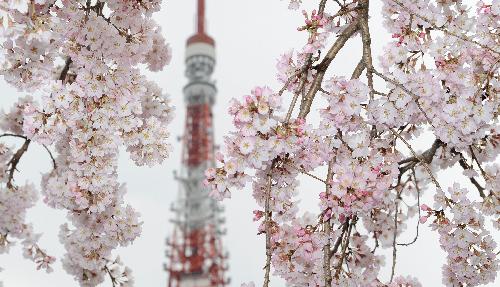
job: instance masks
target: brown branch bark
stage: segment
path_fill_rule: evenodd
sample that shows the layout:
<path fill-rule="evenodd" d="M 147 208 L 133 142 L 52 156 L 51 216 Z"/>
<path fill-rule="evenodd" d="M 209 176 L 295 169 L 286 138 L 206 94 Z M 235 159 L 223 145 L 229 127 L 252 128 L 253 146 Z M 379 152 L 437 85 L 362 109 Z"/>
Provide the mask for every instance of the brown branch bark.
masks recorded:
<path fill-rule="evenodd" d="M 350 220 L 349 218 L 342 224 L 343 228 L 341 234 L 337 239 L 335 243 L 333 248 L 330 253 L 330 257 L 332 257 L 338 250 L 342 241 L 343 237 L 347 231 L 349 227 Z"/>
<path fill-rule="evenodd" d="M 337 39 L 323 59 L 321 63 L 316 67 L 317 73 L 308 91 L 301 104 L 299 115 L 299 118 L 306 118 L 309 112 L 310 112 L 310 108 L 316 94 L 321 87 L 322 82 L 325 74 L 330 64 L 337 55 L 339 51 L 343 48 L 348 39 L 352 37 L 358 29 L 357 20 L 349 25 Z"/>
<path fill-rule="evenodd" d="M 361 75 L 366 67 L 365 63 L 363 59 L 361 59 L 358 63 L 353 72 L 351 76 L 351 79 L 358 79 Z"/>
<path fill-rule="evenodd" d="M 72 62 L 72 59 L 69 57 L 68 57 L 65 62 L 65 67 L 64 65 L 63 69 L 60 74 L 59 79 L 59 80 L 64 82 L 69 71 L 70 66 Z"/>
<path fill-rule="evenodd" d="M 10 167 L 8 171 L 8 177 L 7 186 L 9 189 L 13 189 L 13 185 L 12 183 L 14 175 L 14 173 L 17 169 L 17 165 L 18 165 L 20 160 L 23 155 L 28 149 L 29 146 L 32 140 L 26 139 L 22 146 L 19 148 L 8 163 L 8 167 L 10 164 Z"/>
<path fill-rule="evenodd" d="M 399 168 L 400 174 L 401 175 L 405 173 L 407 171 L 413 168 L 420 162 L 419 157 L 424 162 L 428 164 L 431 164 L 434 157 L 437 151 L 440 147 L 444 146 L 444 144 L 441 140 L 437 139 L 436 139 L 430 148 L 422 153 L 418 158 L 414 156 L 410 157 L 409 157 L 398 162 L 398 163 L 401 167 Z M 401 165 L 406 164 L 405 167 Z"/>
<path fill-rule="evenodd" d="M 352 231 L 352 227 L 356 224 L 356 218 L 353 218 L 348 226 L 349 226 L 342 248 L 341 256 L 337 265 L 335 269 L 336 269 L 335 278 L 339 278 L 342 269 L 342 265 L 346 255 L 346 251 L 350 241 L 350 236 Z"/>
<path fill-rule="evenodd" d="M 369 15 L 369 0 L 360 0 L 360 6 L 362 7 L 361 12 L 362 16 L 358 23 L 358 27 L 361 31 L 363 51 L 363 60 L 365 65 L 367 69 L 367 74 L 366 74 L 370 91 L 370 101 L 374 98 L 373 71 L 373 64 L 371 48 L 371 38 L 370 34 L 368 21 Z"/>
<path fill-rule="evenodd" d="M 433 174 L 432 171 L 426 162 L 415 152 L 413 148 L 400 134 L 396 133 L 393 129 L 389 128 L 389 129 L 393 134 L 393 135 L 401 140 L 407 147 L 415 158 L 418 159 L 419 163 L 422 164 L 422 165 L 430 177 L 432 181 L 438 190 L 443 191 L 439 183 Z"/>
<path fill-rule="evenodd" d="M 472 166 L 469 166 L 465 158 L 461 152 L 457 152 L 454 148 L 450 151 L 454 154 L 459 156 L 460 157 L 459 161 L 459 165 L 465 170 L 470 169 L 472 169 Z M 478 191 L 478 192 L 482 198 L 485 198 L 486 196 L 484 192 L 485 190 L 485 188 L 481 186 L 475 177 L 469 177 L 470 182 L 475 186 Z"/>

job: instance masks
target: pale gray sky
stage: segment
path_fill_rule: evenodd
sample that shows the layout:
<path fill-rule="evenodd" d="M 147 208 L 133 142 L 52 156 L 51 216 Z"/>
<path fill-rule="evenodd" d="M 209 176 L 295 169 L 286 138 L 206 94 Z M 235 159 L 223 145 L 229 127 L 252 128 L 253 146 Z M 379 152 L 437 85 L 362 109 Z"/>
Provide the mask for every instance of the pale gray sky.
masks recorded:
<path fill-rule="evenodd" d="M 170 96 L 176 108 L 176 116 L 170 128 L 174 150 L 171 156 L 163 165 L 152 168 L 139 168 L 134 166 L 126 153 L 122 153 L 119 165 L 120 180 L 127 183 L 128 191 L 126 200 L 140 212 L 144 222 L 142 235 L 133 245 L 118 251 L 122 258 L 133 270 L 136 286 L 143 287 L 165 286 L 168 278 L 161 265 L 165 262 L 165 238 L 173 228 L 168 220 L 174 217 L 169 208 L 177 193 L 178 189 L 171 172 L 179 167 L 181 146 L 174 138 L 182 134 L 184 123 L 184 104 L 182 100 L 182 88 L 185 83 L 183 62 L 185 41 L 194 31 L 195 0 L 164 0 L 162 11 L 154 16 L 163 28 L 163 33 L 173 49 L 173 62 L 162 72 L 150 75 Z M 230 98 L 245 95 L 256 85 L 268 85 L 276 90 L 281 88 L 275 79 L 275 65 L 277 57 L 288 50 L 301 47 L 305 40 L 305 34 L 296 31 L 296 27 L 303 25 L 303 17 L 300 12 L 287 10 L 288 1 L 268 0 L 207 0 L 208 31 L 217 42 L 217 65 L 214 77 L 217 81 L 218 89 L 217 103 L 214 110 L 216 139 L 218 143 L 222 143 L 222 136 L 232 128 L 226 111 Z M 233 191 L 233 198 L 225 202 L 228 234 L 224 237 L 224 243 L 230 254 L 228 274 L 231 278 L 231 286 L 239 286 L 242 282 L 255 281 L 258 286 L 262 283 L 264 260 L 264 238 L 255 236 L 257 225 L 252 222 L 252 210 L 257 208 L 251 195 L 251 190 Z M 416 244 L 406 249 L 400 248 L 396 273 L 418 277 L 424 286 L 441 286 L 441 265 L 445 262 L 444 253 L 438 246 L 437 235 L 423 228 L 422 234 Z M 50 275 L 36 271 L 33 263 L 23 259 L 19 247 L 14 247 L 8 255 L 0 255 L 0 266 L 5 269 L 0 275 L 5 287 L 70 287 L 78 285 L 62 269 L 59 260 L 55 265 L 56 270 Z M 65 212 L 52 210 L 40 203 L 28 214 L 37 232 L 44 232 L 40 244 L 50 252 L 60 258 L 64 251 L 57 237 L 59 225 L 65 221 Z M 21 161 L 19 181 L 29 180 L 39 185 L 40 173 L 50 169 L 50 162 L 43 150 L 37 147 L 30 147 L 29 154 Z M 337 74 L 348 74 L 360 58 L 360 41 L 351 41 L 359 43 L 350 44 L 338 57 L 331 67 Z M 379 1 L 373 1 L 371 27 L 375 55 L 380 55 L 384 43 L 390 38 L 381 25 Z M 9 108 L 19 94 L 0 79 L 0 107 Z M 318 193 L 310 191 L 310 195 L 304 194 L 302 204 L 304 210 L 317 211 L 315 203 Z M 301 188 L 306 192 L 320 186 L 306 178 Z M 387 256 L 383 279 L 388 277 L 392 256 Z M 414 228 L 413 224 L 402 238 L 410 239 L 413 235 Z M 286 286 L 281 280 L 273 279 L 271 285 L 275 287 Z M 451 178 L 449 173 L 442 176 L 446 185 L 446 178 Z M 111 286 L 110 282 L 106 282 L 101 286 Z M 303 1 L 311 4 L 319 1 Z"/>

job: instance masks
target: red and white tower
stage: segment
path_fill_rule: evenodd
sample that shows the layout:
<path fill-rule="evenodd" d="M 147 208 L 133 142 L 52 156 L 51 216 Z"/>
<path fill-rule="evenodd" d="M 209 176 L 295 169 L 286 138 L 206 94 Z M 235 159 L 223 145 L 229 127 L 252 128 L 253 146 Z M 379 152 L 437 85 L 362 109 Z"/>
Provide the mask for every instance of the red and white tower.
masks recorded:
<path fill-rule="evenodd" d="M 225 276 L 227 255 L 223 250 L 221 238 L 224 232 L 222 225 L 224 221 L 221 206 L 208 196 L 208 190 L 203 184 L 205 170 L 214 165 L 214 144 L 212 118 L 212 107 L 215 101 L 216 89 L 214 82 L 211 77 L 215 64 L 215 41 L 205 33 L 205 0 L 198 0 L 197 13 L 197 32 L 187 40 L 186 55 L 185 60 L 188 83 L 184 88 L 184 98 L 186 105 L 186 111 L 185 132 L 183 136 L 183 148 L 181 172 L 177 178 L 180 183 L 180 189 L 178 197 L 172 208 L 175 214 L 173 233 L 167 241 L 167 252 L 168 262 L 165 267 L 168 274 L 168 287 L 220 287 L 225 286 L 229 283 Z"/>

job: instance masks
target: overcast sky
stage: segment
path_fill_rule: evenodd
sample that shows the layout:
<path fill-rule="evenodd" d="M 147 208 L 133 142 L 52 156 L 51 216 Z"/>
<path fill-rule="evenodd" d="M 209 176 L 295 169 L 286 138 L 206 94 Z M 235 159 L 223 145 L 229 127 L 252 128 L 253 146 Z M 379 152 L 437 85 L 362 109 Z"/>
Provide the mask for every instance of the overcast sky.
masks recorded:
<path fill-rule="evenodd" d="M 170 157 L 163 165 L 152 168 L 137 168 L 126 153 L 122 153 L 119 165 L 120 180 L 127 183 L 128 191 L 126 200 L 141 213 L 144 222 L 142 235 L 133 245 L 118 251 L 126 264 L 132 268 L 137 287 L 166 286 L 167 276 L 162 266 L 165 261 L 165 239 L 172 229 L 169 219 L 174 217 L 169 208 L 178 193 L 178 187 L 171 173 L 179 167 L 181 146 L 175 139 L 182 134 L 184 123 L 184 107 L 182 89 L 186 82 L 183 65 L 185 41 L 194 31 L 195 0 L 163 0 L 163 10 L 154 16 L 163 28 L 163 33 L 173 49 L 173 61 L 164 71 L 148 75 L 154 80 L 169 94 L 176 108 L 176 116 L 170 127 L 174 149 Z M 231 129 L 230 120 L 226 112 L 230 98 L 245 95 L 256 85 L 268 85 L 276 90 L 281 88 L 275 79 L 275 65 L 277 56 L 288 50 L 301 47 L 305 40 L 305 34 L 297 32 L 295 28 L 304 24 L 301 13 L 287 10 L 288 1 L 268 0 L 207 0 L 208 33 L 217 41 L 217 64 L 215 73 L 218 89 L 217 103 L 214 109 L 216 141 L 221 144 L 223 135 Z M 263 277 L 262 270 L 264 263 L 264 239 L 256 236 L 257 225 L 252 222 L 252 210 L 257 208 L 249 188 L 241 191 L 233 191 L 233 198 L 225 202 L 228 234 L 223 239 L 230 256 L 228 274 L 231 278 L 231 286 L 238 286 L 243 282 L 254 281 L 260 286 Z M 439 248 L 436 234 L 429 232 L 424 228 L 416 245 L 400 250 L 396 274 L 417 276 L 424 286 L 441 286 L 441 266 L 444 262 L 444 252 Z M 47 276 L 44 272 L 37 272 L 33 263 L 22 259 L 20 247 L 14 247 L 8 255 L 0 255 L 0 266 L 5 269 L 0 275 L 5 287 L 70 287 L 78 285 L 62 269 L 59 260 L 55 265 L 55 271 Z M 59 225 L 65 221 L 65 212 L 53 210 L 40 203 L 28 213 L 37 232 L 44 232 L 40 244 L 51 254 L 61 257 L 65 252 L 57 237 Z M 18 183 L 27 180 L 40 184 L 40 174 L 50 169 L 50 160 L 42 149 L 32 145 L 28 154 L 21 162 Z M 380 1 L 373 1 L 370 22 L 375 55 L 380 55 L 384 44 L 390 37 L 380 25 Z M 360 57 L 360 46 L 358 41 L 339 54 L 338 58 L 331 67 L 337 74 L 349 74 Z M 0 107 L 8 109 L 19 95 L 0 78 Z M 304 195 L 301 205 L 305 210 L 318 211 L 315 202 L 317 192 Z M 301 187 L 306 191 L 322 187 L 306 178 Z M 392 256 L 387 256 L 382 278 L 388 278 Z M 413 224 L 402 237 L 401 241 L 412 238 L 414 230 Z M 454 175 L 449 172 L 441 175 L 442 185 L 448 186 L 446 180 Z M 273 287 L 286 286 L 280 279 L 272 279 Z M 110 282 L 105 282 L 102 286 L 111 286 Z M 314 3 L 319 2 L 308 0 L 304 2 Z"/>

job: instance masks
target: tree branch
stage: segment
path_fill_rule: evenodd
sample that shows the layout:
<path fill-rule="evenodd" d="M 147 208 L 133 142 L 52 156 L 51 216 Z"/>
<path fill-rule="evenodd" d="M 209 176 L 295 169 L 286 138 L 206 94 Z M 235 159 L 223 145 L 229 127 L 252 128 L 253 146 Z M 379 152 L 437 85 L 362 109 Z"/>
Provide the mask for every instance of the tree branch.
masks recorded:
<path fill-rule="evenodd" d="M 457 152 L 454 148 L 450 151 L 454 154 L 459 156 L 460 157 L 459 162 L 460 166 L 465 170 L 472 169 L 472 167 L 468 165 L 465 158 L 461 152 Z M 481 186 L 475 177 L 468 177 L 471 183 L 475 186 L 479 193 L 482 198 L 485 198 L 486 196 L 484 192 L 485 190 L 485 188 Z"/>
<path fill-rule="evenodd" d="M 338 38 L 332 46 L 320 64 L 316 67 L 317 73 L 306 96 L 304 98 L 301 104 L 299 115 L 299 118 L 306 118 L 306 117 L 310 111 L 310 107 L 315 96 L 317 92 L 321 87 L 322 80 L 330 64 L 335 57 L 338 53 L 344 46 L 348 39 L 352 37 L 358 29 L 357 20 L 356 20 L 348 26 Z"/>
<path fill-rule="evenodd" d="M 331 268 L 330 259 L 331 261 L 330 247 L 331 247 L 330 243 L 331 231 L 331 220 L 329 217 L 323 224 L 324 233 L 327 237 L 327 242 L 324 246 L 323 253 L 323 270 L 324 274 L 325 286 L 331 286 L 332 279 Z M 328 165 L 328 170 L 326 180 L 326 186 L 325 191 L 327 199 L 330 194 L 331 187 L 330 183 L 333 177 L 333 164 L 335 160 L 331 159 Z"/>
<path fill-rule="evenodd" d="M 441 140 L 437 139 L 433 142 L 433 143 L 431 147 L 420 155 L 419 158 L 423 160 L 423 162 L 428 163 L 426 164 L 431 164 L 434 157 L 438 149 L 444 145 L 444 144 Z M 401 167 L 399 168 L 400 174 L 401 175 L 405 173 L 407 171 L 415 167 L 417 163 L 419 163 L 420 162 L 418 158 L 414 156 L 407 158 L 400 161 L 398 163 Z M 405 163 L 409 163 L 407 165 L 403 166 L 400 165 L 407 164 Z"/>
<path fill-rule="evenodd" d="M 362 6 L 362 17 L 358 23 L 358 27 L 361 31 L 363 51 L 363 58 L 364 64 L 367 68 L 367 74 L 366 74 L 370 91 L 370 98 L 372 101 L 374 97 L 373 72 L 372 56 L 371 47 L 371 39 L 368 22 L 369 14 L 369 0 L 360 0 L 360 6 Z"/>
<path fill-rule="evenodd" d="M 356 223 L 356 218 L 353 218 L 349 225 L 347 226 L 349 226 L 345 240 L 342 247 L 342 251 L 341 256 L 337 265 L 336 268 L 335 278 L 339 278 L 342 267 L 343 262 L 346 255 L 346 251 L 350 241 L 350 237 L 353 225 Z"/>
<path fill-rule="evenodd" d="M 330 253 L 330 258 L 337 252 L 340 245 L 342 241 L 342 239 L 344 235 L 347 231 L 349 226 L 350 219 L 348 217 L 345 222 L 342 224 L 343 228 L 341 234 L 337 239 L 335 243 L 333 248 Z"/>
<path fill-rule="evenodd" d="M 13 187 L 12 180 L 13 182 L 14 173 L 20 160 L 23 155 L 28 149 L 29 146 L 32 140 L 26 139 L 22 146 L 19 148 L 8 163 L 7 165 L 10 166 L 9 170 L 9 174 L 7 184 L 8 189 L 12 189 Z"/>
<path fill-rule="evenodd" d="M 389 128 L 389 129 L 393 134 L 395 136 L 401 140 L 405 144 L 416 159 L 420 162 L 431 178 L 435 186 L 441 191 L 443 191 L 439 183 L 432 173 L 432 171 L 426 162 L 418 155 L 416 153 L 409 143 L 400 135 L 393 130 L 394 129 Z"/>
<path fill-rule="evenodd" d="M 393 247 L 392 258 L 392 265 L 391 272 L 390 283 L 392 283 L 394 276 L 395 272 L 396 260 L 397 252 L 396 241 L 397 237 L 398 219 L 398 202 L 400 194 L 398 192 L 398 197 L 396 200 L 395 206 L 394 225 L 394 229 L 392 247 Z"/>
<path fill-rule="evenodd" d="M 272 183 L 271 170 L 269 173 L 267 180 L 267 186 L 265 202 L 265 223 L 266 245 L 266 256 L 265 275 L 264 280 L 263 287 L 268 287 L 270 282 L 270 276 L 271 258 L 272 254 L 271 245 L 270 223 L 271 217 L 270 205 L 271 189 Z"/>
<path fill-rule="evenodd" d="M 365 59 L 361 59 L 358 63 L 353 72 L 351 76 L 351 79 L 358 79 L 361 75 L 366 67 L 364 60 Z"/>
<path fill-rule="evenodd" d="M 63 69 L 60 74 L 59 79 L 59 80 L 64 82 L 69 71 L 70 66 L 72 62 L 72 59 L 69 57 L 68 57 L 65 62 L 65 67 L 64 65 Z"/>

